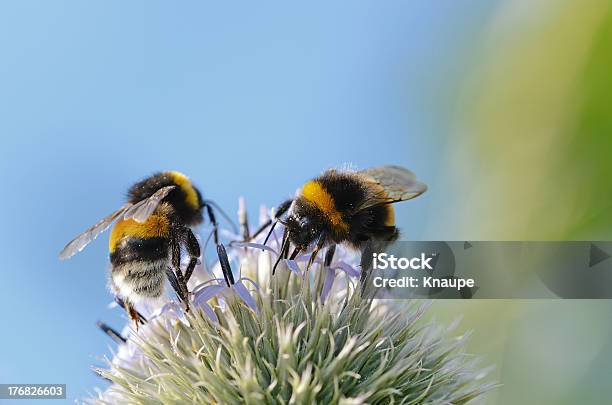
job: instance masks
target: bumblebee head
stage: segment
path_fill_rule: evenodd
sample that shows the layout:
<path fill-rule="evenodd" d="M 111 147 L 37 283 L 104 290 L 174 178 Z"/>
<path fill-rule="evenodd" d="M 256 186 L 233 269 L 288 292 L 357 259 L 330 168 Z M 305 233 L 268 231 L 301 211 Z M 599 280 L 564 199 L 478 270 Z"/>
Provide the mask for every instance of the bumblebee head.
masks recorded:
<path fill-rule="evenodd" d="M 315 242 L 323 230 L 322 225 L 316 218 L 310 216 L 294 214 L 287 217 L 286 221 L 284 222 L 289 232 L 289 238 L 292 243 L 302 251 L 304 251 Z"/>

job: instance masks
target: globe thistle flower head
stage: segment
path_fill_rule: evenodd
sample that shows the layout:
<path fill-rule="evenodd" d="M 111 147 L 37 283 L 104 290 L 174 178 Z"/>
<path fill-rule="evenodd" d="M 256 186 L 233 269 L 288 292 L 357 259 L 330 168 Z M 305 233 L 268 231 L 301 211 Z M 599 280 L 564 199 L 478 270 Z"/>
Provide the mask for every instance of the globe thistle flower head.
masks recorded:
<path fill-rule="evenodd" d="M 356 404 L 400 403 L 463 404 L 478 398 L 495 385 L 487 380 L 487 370 L 477 367 L 476 360 L 462 352 L 467 336 L 448 338 L 449 330 L 420 320 L 428 304 L 416 301 L 375 300 L 360 291 L 359 253 L 338 245 L 333 253 L 323 251 L 307 271 L 308 252 L 291 260 L 281 260 L 273 276 L 271 269 L 279 254 L 282 226 L 278 226 L 264 245 L 265 233 L 247 242 L 234 242 L 217 248 L 219 259 L 208 267 L 202 257 L 189 284 L 191 292 L 189 313 L 179 301 L 171 300 L 143 316 L 148 320 L 137 332 L 130 328 L 117 338 L 119 347 L 106 368 L 96 371 L 110 382 L 110 386 L 87 402 L 101 404 L 146 403 L 179 404 L 183 403 Z M 247 215 L 242 202 L 239 214 L 242 235 L 221 232 L 229 240 L 243 240 L 248 233 Z M 266 209 L 259 222 L 269 221 L 271 213 Z"/>

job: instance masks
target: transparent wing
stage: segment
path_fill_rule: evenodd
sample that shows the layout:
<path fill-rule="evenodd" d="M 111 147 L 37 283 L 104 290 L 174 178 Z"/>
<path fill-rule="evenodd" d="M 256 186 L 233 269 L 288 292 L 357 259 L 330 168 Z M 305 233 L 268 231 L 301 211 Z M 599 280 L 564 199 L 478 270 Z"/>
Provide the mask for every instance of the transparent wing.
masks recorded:
<path fill-rule="evenodd" d="M 100 234 L 106 230 L 116 219 L 132 206 L 132 204 L 126 204 L 116 211 L 101 220 L 69 242 L 59 254 L 59 258 L 63 260 L 69 258 L 82 250 Z"/>
<path fill-rule="evenodd" d="M 133 219 L 138 222 L 145 222 L 154 211 L 160 203 L 168 194 L 172 190 L 177 186 L 167 186 L 160 189 L 150 197 L 133 205 L 124 213 L 123 218 L 126 219 Z"/>
<path fill-rule="evenodd" d="M 427 186 L 423 183 L 417 181 L 416 176 L 409 170 L 399 166 L 391 165 L 367 169 L 359 172 L 367 181 L 374 183 L 370 193 L 364 200 L 356 210 L 359 211 L 374 206 L 408 200 L 416 197 L 423 193 L 427 190 Z"/>
<path fill-rule="evenodd" d="M 145 222 L 155 210 L 159 204 L 175 186 L 166 186 L 155 193 L 150 197 L 135 204 L 130 203 L 126 204 L 116 211 L 104 218 L 87 230 L 79 235 L 65 246 L 58 256 L 62 260 L 68 258 L 81 251 L 102 232 L 109 228 L 112 223 L 122 215 L 124 219 L 133 219 L 139 222 Z"/>

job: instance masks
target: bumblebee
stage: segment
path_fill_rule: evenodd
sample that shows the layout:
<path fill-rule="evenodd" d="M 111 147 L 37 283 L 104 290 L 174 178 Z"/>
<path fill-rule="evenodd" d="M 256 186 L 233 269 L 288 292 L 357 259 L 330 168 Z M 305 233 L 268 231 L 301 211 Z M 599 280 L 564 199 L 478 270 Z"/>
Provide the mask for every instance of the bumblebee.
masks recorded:
<path fill-rule="evenodd" d="M 272 224 L 268 237 L 271 233 L 276 222 L 281 222 L 285 227 L 280 253 L 274 269 L 282 258 L 287 257 L 290 244 L 295 246 L 290 259 L 314 246 L 307 268 L 311 266 L 319 251 L 326 245 L 333 246 L 344 243 L 362 251 L 368 242 L 380 242 L 384 245 L 397 239 L 399 235 L 395 222 L 394 208 L 392 204 L 414 198 L 425 192 L 428 188 L 425 184 L 418 181 L 412 172 L 402 167 L 390 165 L 357 171 L 331 169 L 304 184 L 294 199 L 288 200 L 278 207 L 274 222 L 270 221 L 267 225 Z"/>
<path fill-rule="evenodd" d="M 66 259 L 79 252 L 100 234 L 114 223 L 109 240 L 109 247 L 111 267 L 110 272 L 110 287 L 136 325 L 143 322 L 142 317 L 134 308 L 134 304 L 146 300 L 156 299 L 163 296 L 166 276 L 188 310 L 188 296 L 187 283 L 197 263 L 201 246 L 190 228 L 203 223 L 203 214 L 205 210 L 214 229 L 213 233 L 215 241 L 218 245 L 217 224 L 210 202 L 203 199 L 201 193 L 184 174 L 174 171 L 155 174 L 133 185 L 128 192 L 127 203 L 100 221 L 68 243 L 60 253 L 60 259 Z M 184 275 L 180 268 L 181 247 L 185 249 L 190 259 Z"/>

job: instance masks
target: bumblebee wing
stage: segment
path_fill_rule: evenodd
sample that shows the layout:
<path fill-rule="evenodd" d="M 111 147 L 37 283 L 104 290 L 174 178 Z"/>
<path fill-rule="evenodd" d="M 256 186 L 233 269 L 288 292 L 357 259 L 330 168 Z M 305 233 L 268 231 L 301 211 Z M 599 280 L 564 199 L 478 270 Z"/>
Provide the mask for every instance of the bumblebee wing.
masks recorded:
<path fill-rule="evenodd" d="M 133 219 L 139 222 L 145 222 L 155 210 L 159 204 L 175 186 L 166 186 L 155 193 L 150 197 L 135 204 L 130 203 L 126 204 L 116 211 L 104 218 L 87 230 L 79 235 L 65 246 L 63 250 L 59 253 L 59 258 L 63 260 L 72 256 L 82 250 L 101 233 L 108 229 L 112 223 L 122 215 L 124 219 Z"/>
<path fill-rule="evenodd" d="M 427 190 L 427 185 L 416 180 L 416 176 L 409 170 L 399 166 L 391 165 L 363 170 L 359 172 L 365 180 L 371 183 L 370 192 L 363 202 L 356 210 L 359 211 L 373 206 L 398 202 L 408 200 L 417 197 Z"/>
<path fill-rule="evenodd" d="M 171 185 L 172 186 L 167 186 L 160 189 L 151 196 L 133 205 L 124 213 L 123 218 L 126 219 L 133 219 L 138 222 L 145 222 L 154 211 L 160 203 L 168 194 L 172 190 L 177 186 Z"/>
<path fill-rule="evenodd" d="M 59 254 L 59 258 L 62 260 L 69 258 L 81 251 L 100 234 L 106 230 L 116 219 L 132 206 L 132 204 L 125 204 L 125 205 L 101 220 L 69 242 Z"/>

